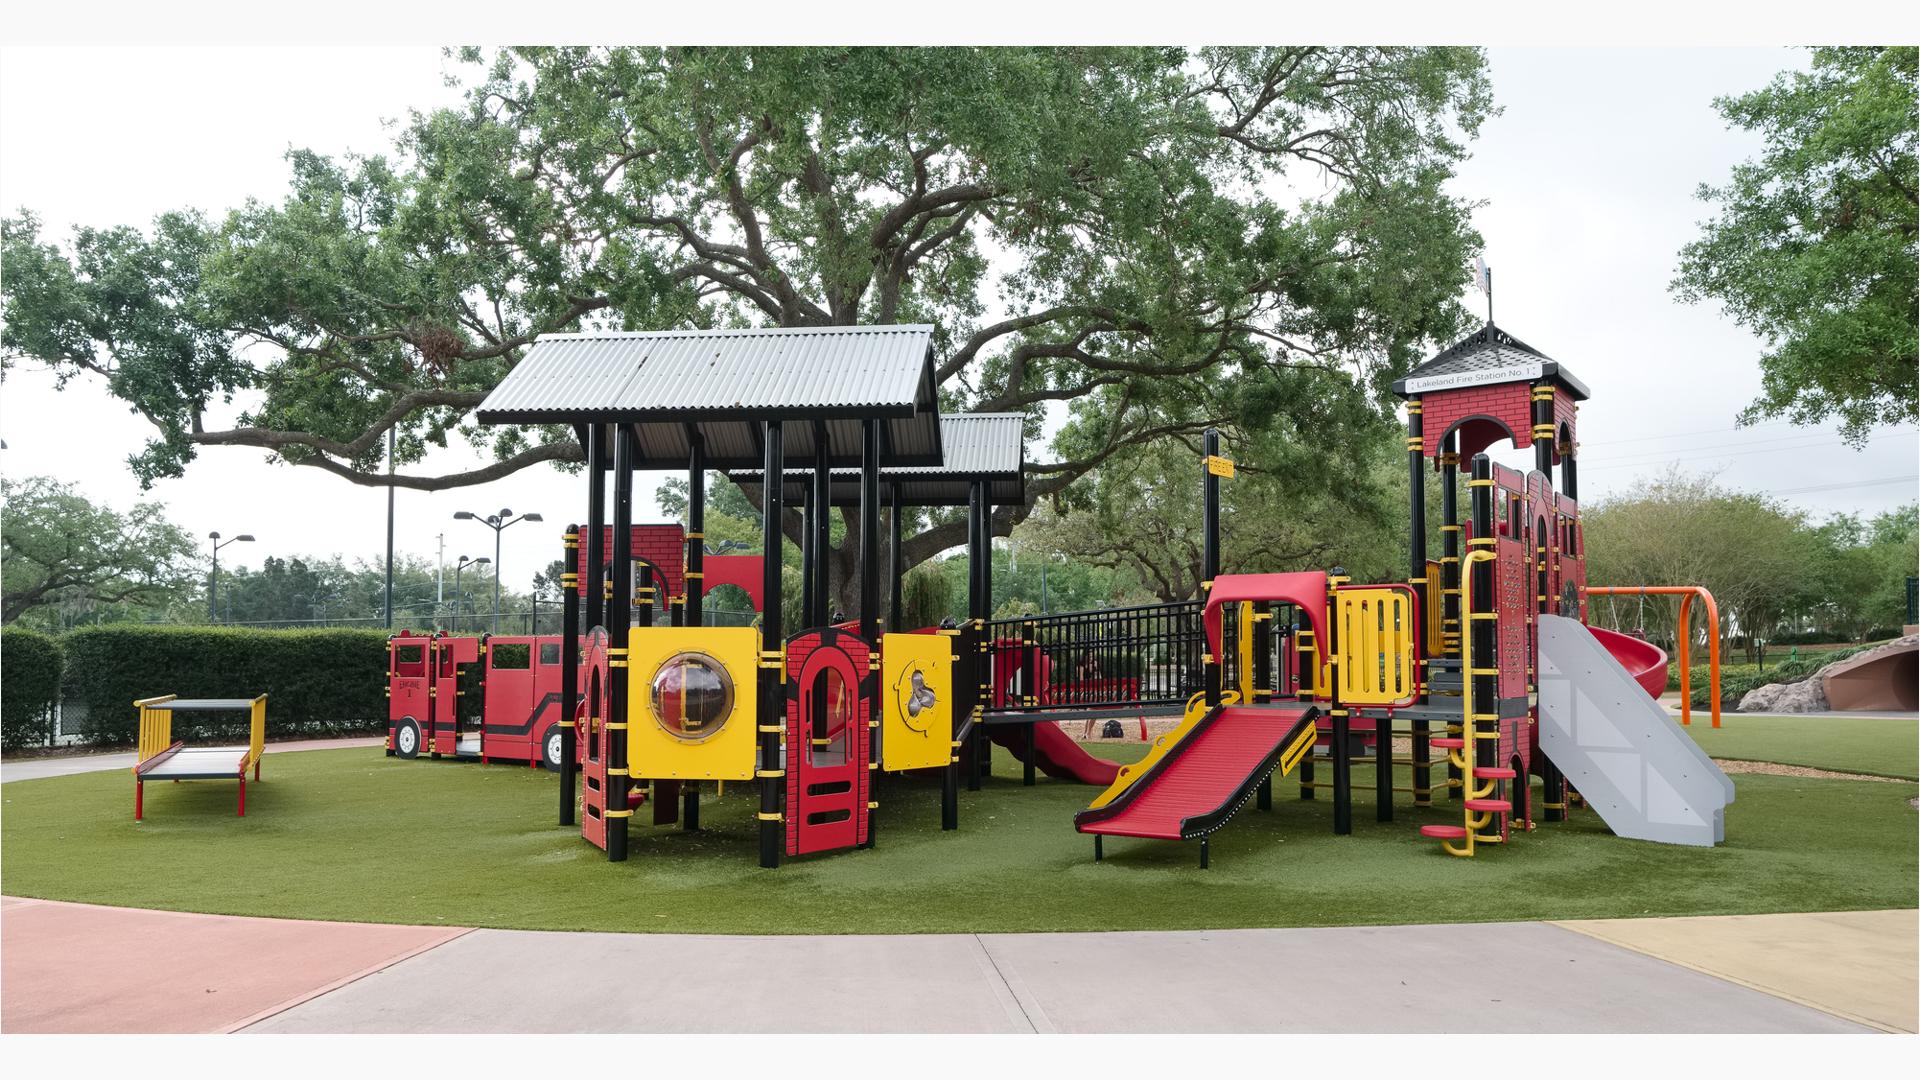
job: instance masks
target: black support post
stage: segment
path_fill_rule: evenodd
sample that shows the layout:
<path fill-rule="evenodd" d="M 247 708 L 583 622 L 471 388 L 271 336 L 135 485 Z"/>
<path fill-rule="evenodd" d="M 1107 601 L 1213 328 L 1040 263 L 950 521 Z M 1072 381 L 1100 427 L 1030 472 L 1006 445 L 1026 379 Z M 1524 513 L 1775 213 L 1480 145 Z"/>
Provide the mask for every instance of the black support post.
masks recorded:
<path fill-rule="evenodd" d="M 759 861 L 761 868 L 778 868 L 784 849 L 784 833 L 781 812 L 781 738 L 785 717 L 784 685 L 778 665 L 784 661 L 781 615 L 782 513 L 784 453 L 782 423 L 768 420 L 764 425 L 763 448 L 763 599 L 761 657 L 758 684 L 760 714 L 757 720 L 759 752 Z"/>
<path fill-rule="evenodd" d="M 588 449 L 588 484 L 587 565 L 585 575 L 585 623 L 588 628 L 605 626 L 605 591 L 603 583 L 607 560 L 605 503 L 607 467 L 607 428 L 597 425 L 590 429 L 591 437 Z"/>
<path fill-rule="evenodd" d="M 559 824 L 564 827 L 576 824 L 577 750 L 576 714 L 578 710 L 579 620 L 580 609 L 578 585 L 579 527 L 569 524 L 564 535 L 564 567 L 561 578 L 562 596 L 561 716 L 559 723 L 562 744 L 559 777 Z"/>
<path fill-rule="evenodd" d="M 821 628 L 830 625 L 833 606 L 830 531 L 831 497 L 831 477 L 827 430 L 824 423 L 814 422 L 812 429 L 815 448 L 812 482 L 814 517 L 813 547 L 815 580 L 813 590 L 815 609 L 808 614 L 808 629 Z"/>
<path fill-rule="evenodd" d="M 989 512 L 985 484 L 976 480 L 970 484 L 968 521 L 969 531 L 969 617 L 975 654 L 971 669 L 975 684 L 975 723 L 972 740 L 972 755 L 967 787 L 969 791 L 979 791 L 983 776 L 990 773 L 990 744 L 983 721 L 986 708 L 991 704 L 991 643 L 988 639 L 986 621 L 990 613 L 990 529 L 987 518 Z"/>
<path fill-rule="evenodd" d="M 1458 438 L 1456 433 L 1447 433 L 1442 441 L 1439 457 L 1442 488 L 1442 553 L 1441 557 L 1442 589 L 1442 642 L 1436 650 L 1436 656 L 1458 660 L 1461 655 L 1457 645 L 1460 640 L 1460 562 L 1463 549 L 1463 528 L 1458 505 Z M 1448 755 L 1448 799 L 1457 800 L 1463 797 L 1463 774 Z"/>
<path fill-rule="evenodd" d="M 813 613 L 816 605 L 814 594 L 816 552 L 814 545 L 816 507 L 814 500 L 814 488 L 810 475 L 801 492 L 802 529 L 800 542 L 801 552 L 801 622 L 809 626 L 814 625 Z"/>
<path fill-rule="evenodd" d="M 878 465 L 880 454 L 880 426 L 877 420 L 862 420 L 862 448 L 860 478 L 860 528 L 859 561 L 860 605 L 859 617 L 860 635 L 878 655 L 880 603 L 880 546 Z M 881 721 L 882 703 L 879 697 L 878 678 L 874 678 L 875 695 L 870 704 L 870 717 L 867 731 L 868 767 L 873 779 L 869 786 L 867 847 L 877 845 L 878 806 L 878 780 L 881 774 Z"/>
<path fill-rule="evenodd" d="M 1335 590 L 1349 580 L 1342 568 L 1335 567 L 1328 577 L 1327 617 L 1324 632 L 1329 684 L 1326 690 L 1331 718 L 1334 816 L 1334 831 L 1338 836 L 1352 833 L 1351 777 L 1351 723 L 1348 710 L 1340 699 L 1341 663 L 1339 649 L 1340 634 L 1335 609 L 1336 599 Z"/>
<path fill-rule="evenodd" d="M 1219 571 L 1220 561 L 1219 536 L 1219 477 L 1215 475 L 1211 466 L 1212 460 L 1219 455 L 1220 439 L 1217 429 L 1207 428 L 1203 436 L 1203 527 L 1201 577 L 1199 595 L 1204 607 Z M 1209 708 L 1218 706 L 1222 700 L 1224 657 L 1213 655 L 1210 648 L 1203 662 L 1205 702 Z M 1226 612 L 1222 610 L 1220 648 L 1223 653 L 1226 647 Z"/>
<path fill-rule="evenodd" d="M 690 450 L 688 481 L 688 529 L 686 538 L 685 569 L 686 610 L 684 622 L 687 627 L 703 626 L 704 572 L 704 529 L 707 459 L 704 436 L 696 430 L 689 434 Z"/>
<path fill-rule="evenodd" d="M 888 613 L 884 629 L 889 632 L 905 632 L 908 628 L 903 625 L 903 531 L 902 485 L 896 481 L 889 484 L 890 506 L 889 520 L 891 535 L 891 542 L 889 548 L 889 565 L 887 577 L 890 583 Z"/>
<path fill-rule="evenodd" d="M 608 651 L 610 664 L 609 715 L 607 726 L 608 775 L 606 797 L 606 834 L 608 861 L 624 861 L 628 853 L 630 814 L 627 797 L 630 787 L 627 732 L 629 689 L 628 648 L 630 640 L 630 610 L 633 559 L 631 553 L 634 436 L 623 427 L 613 430 L 614 450 L 613 537 L 611 597 L 606 613 L 609 637 Z"/>
<path fill-rule="evenodd" d="M 1499 709 L 1497 675 L 1477 673 L 1497 671 L 1498 664 L 1494 590 L 1495 574 L 1493 560 L 1474 563 L 1471 569 L 1473 598 L 1472 610 L 1468 613 L 1472 666 L 1469 671 L 1463 663 L 1463 676 L 1471 678 L 1475 718 L 1492 718 L 1497 732 Z M 1471 464 L 1471 506 L 1473 537 L 1468 546 L 1474 550 L 1496 550 L 1491 462 L 1485 453 L 1475 455 Z M 1496 766 L 1497 740 L 1471 738 L 1466 749 L 1466 759 L 1477 768 Z M 1477 723 L 1466 725 L 1469 737 L 1479 728 Z M 1469 775 L 1465 784 L 1471 789 L 1474 781 Z"/>
<path fill-rule="evenodd" d="M 1554 421 L 1555 390 L 1551 383 L 1535 383 L 1532 389 L 1533 444 L 1535 452 L 1535 467 L 1545 478 L 1548 488 L 1552 489 L 1557 427 Z M 1545 535 L 1536 536 L 1537 612 L 1542 614 L 1554 611 L 1553 597 L 1548 594 L 1550 564 L 1558 561 L 1561 544 L 1558 508 L 1551 499 L 1548 506 L 1535 509 L 1546 521 Z M 1564 819 L 1564 778 L 1556 766 L 1535 745 L 1534 753 L 1539 754 L 1542 781 L 1543 820 L 1556 822 Z M 1530 788 L 1527 775 L 1519 774 L 1513 783 L 1513 794 L 1526 794 Z M 1535 675 L 1529 681 L 1537 686 L 1539 628 L 1537 622 L 1530 637 L 1535 644 Z M 1516 813 L 1522 804 L 1517 798 L 1513 803 Z"/>

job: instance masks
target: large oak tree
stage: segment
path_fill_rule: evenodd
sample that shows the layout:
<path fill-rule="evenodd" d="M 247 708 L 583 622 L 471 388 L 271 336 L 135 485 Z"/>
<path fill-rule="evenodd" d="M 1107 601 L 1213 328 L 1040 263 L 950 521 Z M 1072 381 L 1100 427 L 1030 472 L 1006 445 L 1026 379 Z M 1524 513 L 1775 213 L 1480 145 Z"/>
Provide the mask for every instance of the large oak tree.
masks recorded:
<path fill-rule="evenodd" d="M 133 467 L 146 481 L 178 474 L 204 446 L 246 446 L 368 486 L 388 483 L 382 444 L 397 430 L 398 486 L 432 490 L 479 483 L 544 463 L 577 463 L 581 451 L 563 429 L 475 429 L 469 413 L 540 333 L 584 329 L 933 322 L 943 408 L 1023 411 L 1034 420 L 1064 402 L 1070 430 L 1031 466 L 1031 496 L 1060 493 L 1119 451 L 1211 425 L 1311 425 L 1358 389 L 1384 414 L 1386 383 L 1465 318 L 1455 299 L 1474 240 L 1465 203 L 1442 188 L 1491 105 L 1482 56 L 1475 49 L 1183 48 L 522 49 L 469 53 L 463 106 L 411 116 L 391 155 L 337 160 L 294 151 L 288 196 L 211 216 L 184 209 L 139 228 L 79 229 L 65 247 L 45 239 L 30 212 L 5 223 L 5 355 L 99 376 L 155 428 Z M 428 450 L 455 437 L 485 448 L 490 463 L 453 474 L 418 469 Z M 961 524 L 934 514 L 906 552 L 909 566 L 961 541 Z M 229 427 L 211 414 L 242 392 L 250 404 Z M 859 539 L 851 521 L 837 559 L 846 562 Z M 1340 446 L 1336 409 L 1320 445 Z M 995 515 L 1003 534 L 1027 508 Z"/>

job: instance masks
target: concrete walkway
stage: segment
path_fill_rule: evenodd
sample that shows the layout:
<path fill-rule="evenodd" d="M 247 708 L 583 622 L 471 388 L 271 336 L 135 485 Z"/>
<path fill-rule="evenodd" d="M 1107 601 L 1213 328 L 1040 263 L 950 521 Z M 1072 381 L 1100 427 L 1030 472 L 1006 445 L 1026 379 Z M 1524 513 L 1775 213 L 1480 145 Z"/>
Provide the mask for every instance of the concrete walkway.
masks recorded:
<path fill-rule="evenodd" d="M 129 770 L 136 764 L 136 755 L 132 752 L 116 752 L 7 759 L 0 763 L 0 783 L 101 771 Z M 266 745 L 265 752 L 269 758 L 276 753 L 326 749 L 379 747 L 384 745 L 384 737 L 369 737 L 271 742 Z"/>
<path fill-rule="evenodd" d="M 1861 1033 L 1894 1028 L 1912 996 L 1914 912 L 1708 919 L 1082 934 L 746 937 L 471 930 L 235 918 L 8 899 L 0 910 L 4 983 L 0 1030 L 104 1032 L 203 1031 L 370 1033 L 460 1030 L 491 1032 L 931 1032 L 978 1033 L 1302 1032 Z M 1664 956 L 1675 944 L 1718 937 L 1726 944 L 1714 962 L 1733 969 L 1751 952 L 1777 956 L 1773 972 L 1724 973 Z M 637 971 L 672 980 L 677 1006 L 646 993 L 582 995 L 582 987 L 627 984 Z M 1774 952 L 1807 919 L 1825 921 L 1827 946 L 1789 956 Z M 1863 933 L 1885 946 L 1905 933 L 1906 945 L 1862 951 Z M 419 1002 L 436 1002 L 431 1021 L 422 1018 Z M 1756 931 L 1754 920 L 1789 920 Z"/>

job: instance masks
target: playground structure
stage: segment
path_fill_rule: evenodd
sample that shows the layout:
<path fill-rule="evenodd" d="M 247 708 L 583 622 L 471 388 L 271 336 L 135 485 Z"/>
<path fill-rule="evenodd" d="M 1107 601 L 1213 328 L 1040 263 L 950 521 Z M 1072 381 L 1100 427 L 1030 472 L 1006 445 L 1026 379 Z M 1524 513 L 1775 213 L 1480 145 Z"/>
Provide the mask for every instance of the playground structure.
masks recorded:
<path fill-rule="evenodd" d="M 557 771 L 561 763 L 561 635 L 542 636 L 418 634 L 403 631 L 388 641 L 388 724 L 386 753 L 410 760 L 421 754 L 465 760 L 520 762 Z M 657 588 L 676 626 L 687 603 L 683 559 L 688 540 L 678 524 L 641 524 L 630 529 L 632 558 L 641 569 L 635 594 L 636 610 L 653 611 Z M 760 556 L 708 556 L 701 596 L 725 584 L 743 588 L 757 611 L 761 572 Z M 569 585 L 581 589 L 578 565 Z"/>
<path fill-rule="evenodd" d="M 247 772 L 252 769 L 254 781 L 260 779 L 261 760 L 264 754 L 266 694 L 249 699 L 182 699 L 172 694 L 134 701 L 138 714 L 137 760 L 132 770 L 136 783 L 135 821 L 144 819 L 144 783 L 163 780 L 179 781 L 215 779 L 239 781 L 237 816 L 245 817 Z M 249 712 L 249 741 L 245 747 L 189 747 L 173 738 L 172 719 L 176 711 L 214 712 L 239 711 Z"/>
<path fill-rule="evenodd" d="M 1424 824 L 1418 831 L 1458 856 L 1565 817 L 1576 791 L 1618 834 L 1683 843 L 1715 843 L 1732 787 L 1652 701 L 1665 683 L 1665 654 L 1643 640 L 1589 629 L 1573 428 L 1586 387 L 1551 359 L 1489 324 L 1394 384 L 1407 403 L 1411 533 L 1406 581 L 1354 584 L 1343 571 L 1222 575 L 1218 485 L 1235 474 L 1215 431 L 1205 441 L 1202 600 L 1120 610 L 990 619 L 991 507 L 1021 499 L 1021 417 L 938 415 L 928 326 L 543 336 L 479 409 L 481 422 L 569 424 L 588 459 L 588 523 L 569 527 L 559 691 L 559 818 L 619 862 L 627 857 L 632 814 L 650 801 L 654 823 L 697 829 L 700 785 L 752 781 L 759 793 L 760 863 L 877 843 L 880 776 L 932 770 L 942 776 L 942 828 L 958 827 L 960 784 L 977 791 L 997 744 L 1036 770 L 1107 787 L 1075 821 L 1103 857 L 1105 836 L 1199 840 L 1205 866 L 1209 836 L 1248 804 L 1270 809 L 1274 778 L 1297 775 L 1302 800 L 1330 799 L 1333 832 L 1351 833 L 1353 770 L 1373 767 L 1378 821 L 1393 821 L 1398 793 L 1423 810 L 1457 802 L 1461 824 Z M 703 580 L 704 474 L 719 468 L 760 497 L 764 552 L 781 550 L 798 500 L 805 630 L 783 634 L 779 560 L 762 564 L 760 627 L 705 627 L 700 603 L 686 602 L 676 626 L 654 626 L 643 596 L 662 566 L 607 550 L 631 525 L 634 471 L 686 467 L 689 484 L 684 579 Z M 954 629 L 900 633 L 901 510 L 908 505 L 966 505 L 970 619 Z M 1182 723 L 1126 769 L 1092 759 L 1061 733 L 1057 722 L 1143 715 L 1148 710 L 1182 713 Z M 858 616 L 833 624 L 826 516 L 834 506 L 855 508 L 847 523 L 858 539 Z M 1441 482 L 1440 558 L 1428 559 L 1425 484 L 1430 461 Z M 1484 452 L 1503 437 L 1536 453 L 1530 473 L 1495 464 Z M 881 617 L 880 509 L 890 507 L 892 601 Z M 1624 754 L 1596 735 L 1639 738 Z M 1528 777 L 1540 777 L 1543 797 L 1533 806 Z"/>

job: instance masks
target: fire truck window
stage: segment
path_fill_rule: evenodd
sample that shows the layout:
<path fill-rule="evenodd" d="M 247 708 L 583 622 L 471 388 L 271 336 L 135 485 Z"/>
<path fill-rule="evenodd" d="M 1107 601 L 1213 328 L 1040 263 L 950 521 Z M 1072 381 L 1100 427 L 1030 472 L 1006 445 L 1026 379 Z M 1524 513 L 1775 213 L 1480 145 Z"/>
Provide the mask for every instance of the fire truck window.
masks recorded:
<path fill-rule="evenodd" d="M 416 677 L 427 674 L 427 646 L 422 645 L 394 645 L 393 650 L 393 674 L 398 675 L 411 675 Z"/>
<path fill-rule="evenodd" d="M 540 648 L 539 663 L 543 666 L 557 665 L 560 661 L 560 645 L 556 643 L 542 643 Z"/>
<path fill-rule="evenodd" d="M 498 643 L 491 646 L 492 666 L 493 670 L 526 670 L 530 665 L 530 647 L 524 643 Z"/>

